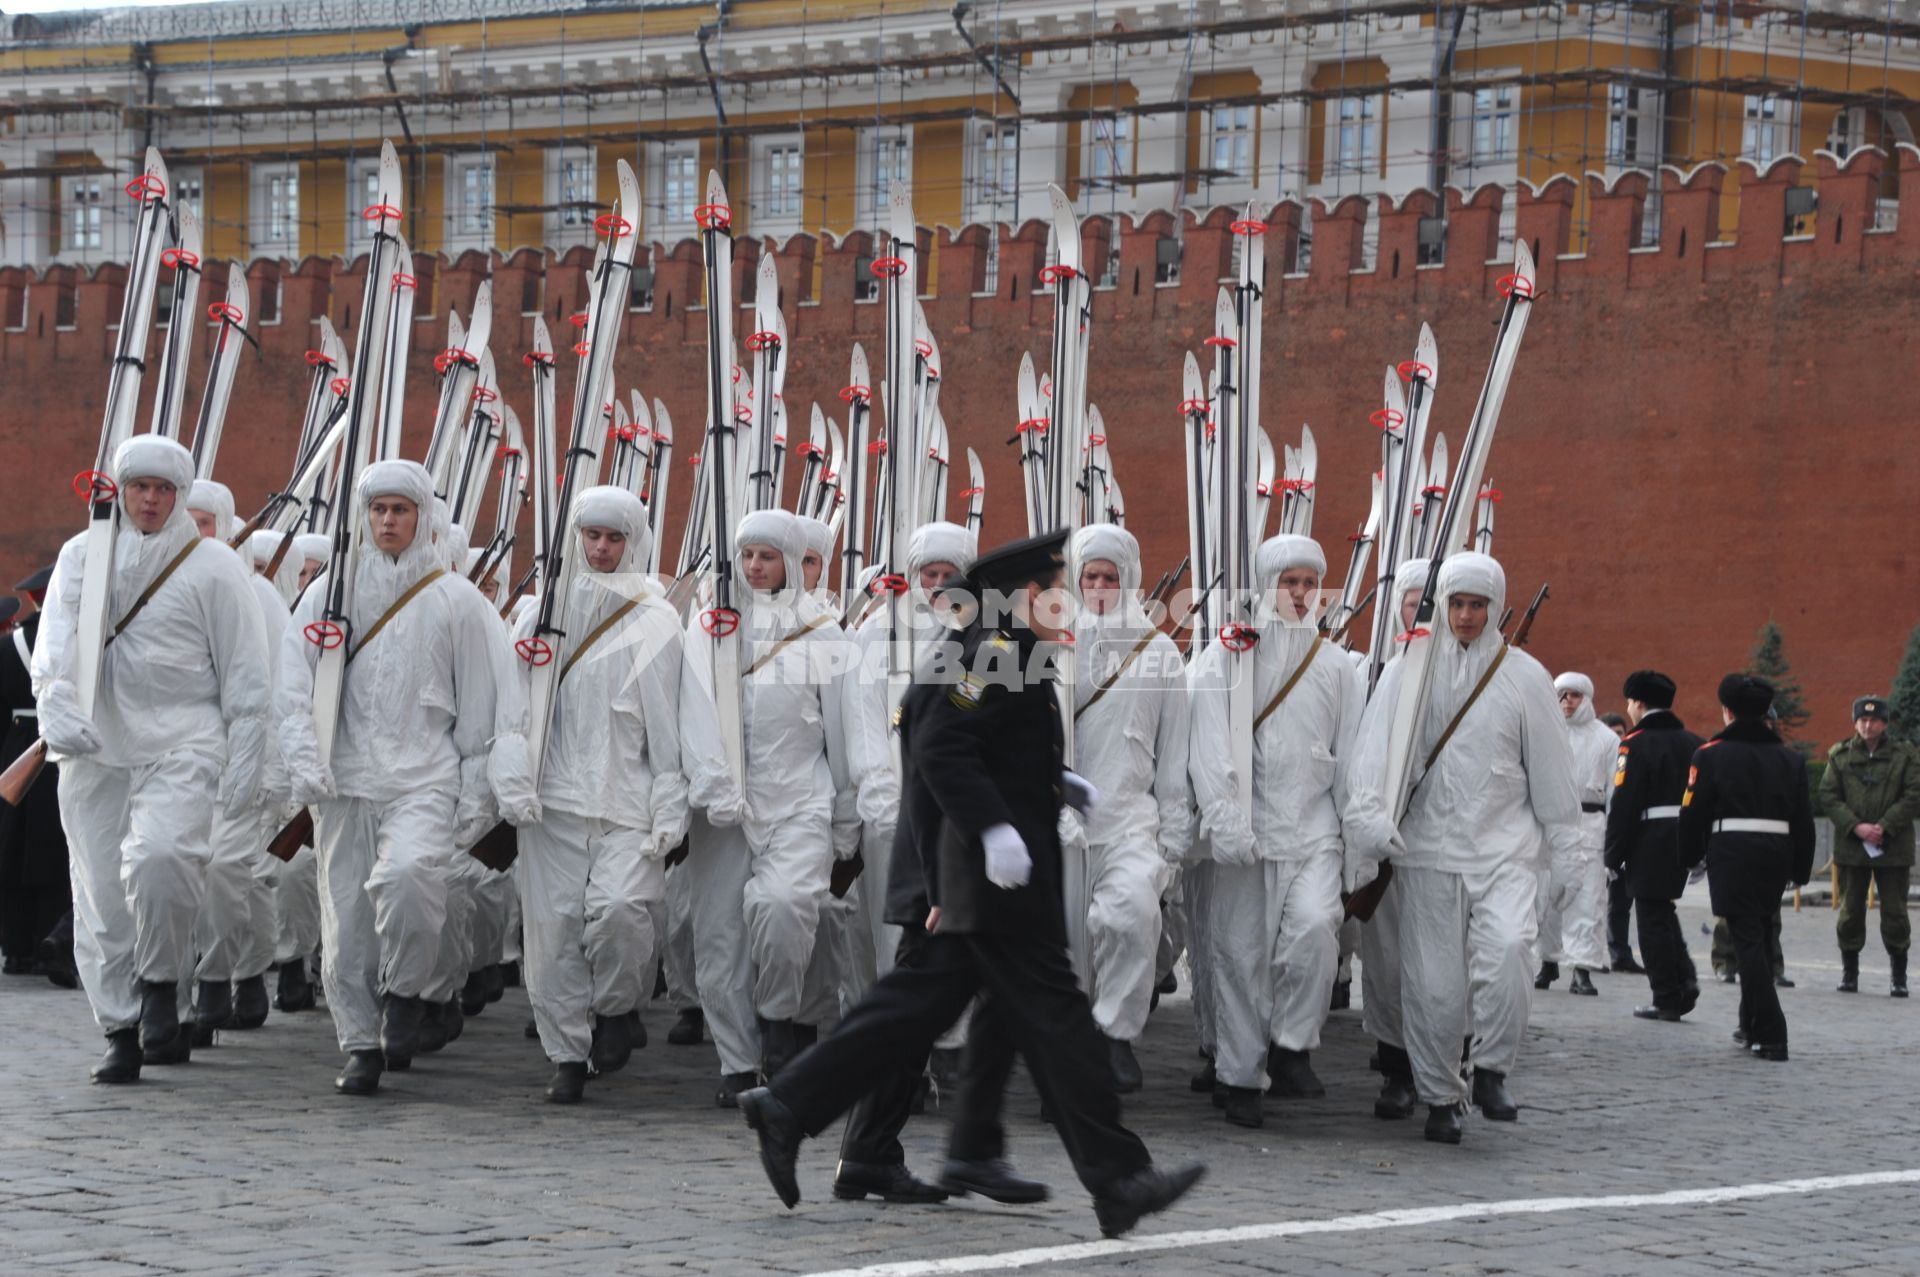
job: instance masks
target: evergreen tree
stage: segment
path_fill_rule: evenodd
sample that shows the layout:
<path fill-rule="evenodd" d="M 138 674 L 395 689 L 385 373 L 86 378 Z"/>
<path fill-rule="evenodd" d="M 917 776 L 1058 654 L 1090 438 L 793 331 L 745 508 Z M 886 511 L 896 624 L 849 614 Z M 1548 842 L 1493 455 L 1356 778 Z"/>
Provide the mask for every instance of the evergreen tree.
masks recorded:
<path fill-rule="evenodd" d="M 1773 706 L 1778 718 L 1779 734 L 1783 740 L 1792 740 L 1796 732 L 1808 721 L 1809 715 L 1801 686 L 1784 652 L 1784 634 L 1777 621 L 1771 616 L 1759 629 L 1746 672 L 1767 679 L 1775 689 Z"/>
<path fill-rule="evenodd" d="M 1920 626 L 1916 626 L 1909 636 L 1901 663 L 1892 683 L 1889 698 L 1892 720 L 1890 735 L 1920 745 Z"/>

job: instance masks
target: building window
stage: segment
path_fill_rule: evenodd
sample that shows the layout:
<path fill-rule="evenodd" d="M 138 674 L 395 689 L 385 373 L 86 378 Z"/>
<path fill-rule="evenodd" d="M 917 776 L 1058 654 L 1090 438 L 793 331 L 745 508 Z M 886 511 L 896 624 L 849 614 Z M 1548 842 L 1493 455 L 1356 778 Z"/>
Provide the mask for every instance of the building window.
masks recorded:
<path fill-rule="evenodd" d="M 1336 141 L 1337 171 L 1360 173 L 1377 169 L 1379 155 L 1375 96 L 1349 96 L 1338 99 L 1338 119 Z"/>
<path fill-rule="evenodd" d="M 293 250 L 297 243 L 300 217 L 300 183 L 297 165 L 257 165 L 254 171 L 254 237 L 256 250 L 284 252 Z"/>
<path fill-rule="evenodd" d="M 1514 110 L 1515 90 L 1510 86 L 1477 89 L 1473 95 L 1470 166 L 1480 166 L 1513 159 L 1514 155 Z"/>
<path fill-rule="evenodd" d="M 1763 167 L 1791 150 L 1791 137 L 1794 118 L 1794 105 L 1775 95 L 1746 95 L 1741 156 Z"/>
<path fill-rule="evenodd" d="M 802 147 L 796 142 L 776 144 L 768 148 L 765 158 L 766 196 L 761 206 L 765 215 L 774 218 L 797 218 L 801 211 L 803 168 Z"/>
<path fill-rule="evenodd" d="M 366 210 L 380 204 L 378 160 L 358 160 L 351 165 L 348 183 L 346 213 L 349 229 L 349 240 L 355 247 L 364 249 L 370 246 L 379 225 L 379 220 L 369 220 L 365 215 Z"/>
<path fill-rule="evenodd" d="M 884 221 L 889 210 L 891 190 L 895 183 L 908 184 L 911 179 L 911 140 L 906 133 L 897 131 L 884 134 L 877 133 L 871 136 L 869 155 L 871 213 L 877 220 Z"/>
<path fill-rule="evenodd" d="M 598 208 L 596 201 L 597 187 L 596 160 L 593 148 L 563 147 L 548 152 L 545 163 L 545 201 L 548 207 L 543 219 L 549 244 L 559 247 L 591 242 Z M 633 210 L 623 210 L 623 216 L 635 219 Z"/>
<path fill-rule="evenodd" d="M 1865 144 L 1866 109 L 1861 107 L 1838 109 L 1830 127 L 1825 144 L 1825 149 L 1838 158 L 1844 160 Z"/>
<path fill-rule="evenodd" d="M 494 165 L 491 156 L 454 158 L 448 161 L 446 184 L 450 239 L 463 241 L 462 247 L 491 247 L 494 239 Z"/>
<path fill-rule="evenodd" d="M 693 146 L 671 148 L 666 153 L 663 165 L 663 199 L 665 220 L 669 228 L 679 228 L 693 221 L 694 211 L 700 200 L 697 151 Z"/>
<path fill-rule="evenodd" d="M 86 252 L 102 249 L 104 228 L 103 180 L 97 177 L 68 179 L 62 196 L 66 207 L 64 250 L 70 252 Z"/>
<path fill-rule="evenodd" d="M 1208 128 L 1210 180 L 1250 181 L 1253 177 L 1253 108 L 1248 106 L 1214 107 L 1208 114 Z"/>
<path fill-rule="evenodd" d="M 974 166 L 974 202 L 979 205 L 992 206 L 1016 202 L 1018 197 L 1020 134 L 1018 124 L 984 124 L 976 132 Z"/>
<path fill-rule="evenodd" d="M 1133 135 L 1133 120 L 1131 116 L 1094 117 L 1089 132 L 1089 154 L 1086 168 L 1091 186 L 1098 188 L 1112 188 L 1119 180 L 1131 176 L 1133 169 L 1132 145 Z"/>
<path fill-rule="evenodd" d="M 182 208 L 189 208 L 198 220 L 204 218 L 202 173 L 196 170 L 176 170 L 171 173 L 172 184 L 171 201 L 176 211 Z"/>

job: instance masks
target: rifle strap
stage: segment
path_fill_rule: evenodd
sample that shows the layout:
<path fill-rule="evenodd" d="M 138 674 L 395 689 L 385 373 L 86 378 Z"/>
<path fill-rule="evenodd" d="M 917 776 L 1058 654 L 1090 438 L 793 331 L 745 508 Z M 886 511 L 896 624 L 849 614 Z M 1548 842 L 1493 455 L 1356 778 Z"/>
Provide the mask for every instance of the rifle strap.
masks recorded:
<path fill-rule="evenodd" d="M 199 546 L 201 538 L 197 536 L 167 563 L 155 578 L 138 597 L 126 613 L 113 628 L 111 635 L 117 637 L 133 621 L 170 577 Z"/>
<path fill-rule="evenodd" d="M 1423 769 L 1423 776 L 1430 771 L 1436 759 L 1454 734 L 1464 718 L 1480 697 L 1503 662 L 1510 648 L 1503 644 L 1485 672 L 1478 681 L 1467 699 L 1453 716 L 1444 731 L 1427 756 Z"/>
<path fill-rule="evenodd" d="M 1076 720 L 1101 699 L 1114 686 L 1160 631 L 1155 627 L 1149 626 L 1147 632 L 1135 645 L 1120 664 L 1095 690 L 1088 700 L 1073 712 Z"/>
<path fill-rule="evenodd" d="M 445 574 L 445 569 L 435 569 L 418 580 L 397 598 L 381 615 L 367 632 L 349 651 L 346 661 L 350 663 L 387 625 L 403 608 L 428 586 Z"/>
<path fill-rule="evenodd" d="M 753 661 L 741 675 L 742 679 L 749 677 L 771 661 L 788 646 L 829 621 L 832 617 L 823 613 L 805 625 L 781 638 L 775 644 Z"/>
<path fill-rule="evenodd" d="M 560 671 L 557 682 L 563 682 L 571 670 L 594 644 L 638 606 L 639 599 L 629 599 L 614 610 L 587 634 L 576 650 L 570 655 Z"/>
<path fill-rule="evenodd" d="M 1326 641 L 1324 636 L 1317 634 L 1307 653 L 1292 674 L 1254 720 L 1253 726 L 1255 731 L 1274 713 L 1279 709 L 1316 658 L 1319 651 Z"/>

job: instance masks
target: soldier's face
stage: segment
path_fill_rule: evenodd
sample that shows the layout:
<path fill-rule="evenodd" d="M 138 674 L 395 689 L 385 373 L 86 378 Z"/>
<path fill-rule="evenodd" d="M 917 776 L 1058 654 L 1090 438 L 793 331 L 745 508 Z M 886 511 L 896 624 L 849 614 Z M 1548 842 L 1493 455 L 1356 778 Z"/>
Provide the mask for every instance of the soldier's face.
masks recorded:
<path fill-rule="evenodd" d="M 1488 609 L 1489 601 L 1486 597 L 1466 594 L 1455 594 L 1448 597 L 1448 619 L 1450 628 L 1457 640 L 1463 644 L 1470 644 L 1482 634 L 1488 622 Z"/>
<path fill-rule="evenodd" d="M 1870 746 L 1877 745 L 1886 733 L 1888 724 L 1878 717 L 1864 716 L 1855 720 L 1854 726 L 1861 739 Z"/>
<path fill-rule="evenodd" d="M 1409 591 L 1402 596 L 1401 611 L 1402 632 L 1409 633 L 1413 630 L 1418 614 L 1420 602 L 1424 592 L 1424 587 Z"/>
<path fill-rule="evenodd" d="M 785 558 L 776 547 L 760 544 L 748 544 L 739 551 L 739 566 L 749 588 L 757 592 L 771 592 L 784 588 L 786 584 Z"/>
<path fill-rule="evenodd" d="M 1080 574 L 1079 587 L 1082 600 L 1088 611 L 1097 615 L 1106 614 L 1118 606 L 1121 585 L 1119 569 L 1113 562 L 1103 559 L 1092 559 L 1083 564 Z"/>
<path fill-rule="evenodd" d="M 394 495 L 383 495 L 372 498 L 368 506 L 369 530 L 377 549 L 388 555 L 399 555 L 411 545 L 417 532 L 418 507 L 406 498 Z"/>
<path fill-rule="evenodd" d="M 818 551 L 810 549 L 803 554 L 801 563 L 804 589 L 811 591 L 817 588 L 822 574 L 824 565 L 822 556 Z"/>
<path fill-rule="evenodd" d="M 1564 717 L 1571 720 L 1585 701 L 1585 696 L 1576 690 L 1569 689 L 1559 693 L 1559 703 Z"/>
<path fill-rule="evenodd" d="M 298 585 L 300 589 L 305 589 L 312 579 L 321 570 L 324 565 L 322 560 L 314 558 L 306 558 L 299 574 Z"/>
<path fill-rule="evenodd" d="M 152 477 L 136 477 L 125 483 L 121 488 L 123 508 L 129 521 L 143 534 L 150 534 L 160 530 L 172 513 L 177 497 L 176 486 L 165 479 Z"/>
<path fill-rule="evenodd" d="M 1283 619 L 1297 621 L 1307 617 L 1320 588 L 1320 573 L 1309 567 L 1295 567 L 1282 572 L 1277 581 L 1276 604 Z"/>
<path fill-rule="evenodd" d="M 214 538 L 218 531 L 217 516 L 214 512 L 190 508 L 189 513 L 194 523 L 199 536 L 204 539 Z"/>
<path fill-rule="evenodd" d="M 598 573 L 609 573 L 617 568 L 624 553 L 627 541 L 625 532 L 614 528 L 586 526 L 581 529 L 582 546 L 591 570 Z"/>

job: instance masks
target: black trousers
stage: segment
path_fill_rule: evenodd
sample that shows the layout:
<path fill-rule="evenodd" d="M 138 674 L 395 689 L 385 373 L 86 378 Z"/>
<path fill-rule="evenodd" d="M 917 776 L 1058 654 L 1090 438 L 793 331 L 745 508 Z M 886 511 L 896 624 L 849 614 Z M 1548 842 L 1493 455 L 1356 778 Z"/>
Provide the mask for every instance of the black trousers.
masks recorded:
<path fill-rule="evenodd" d="M 1725 920 L 1736 957 L 1740 990 L 1739 1026 L 1746 1034 L 1750 1043 L 1785 1046 L 1787 1042 L 1787 1026 L 1773 978 L 1773 965 L 1770 941 L 1774 915 L 1767 913 L 1742 913 L 1727 916 Z"/>
<path fill-rule="evenodd" d="M 1637 913 L 1641 960 L 1646 970 L 1655 1007 L 1684 1013 L 1692 1010 L 1699 997 L 1697 970 L 1688 949 L 1673 901 L 1659 898 L 1635 897 L 1634 906 Z"/>
<path fill-rule="evenodd" d="M 970 1022 L 956 1105 L 960 1116 L 951 1133 L 949 1157 L 959 1160 L 985 1160 L 1004 1156 L 1002 1101 L 1016 1052 L 1004 1018 L 989 997 L 978 1002 Z M 905 1155 L 899 1140 L 926 1065 L 927 1053 L 923 1053 L 904 1069 L 878 1079 L 849 1115 L 841 1147 L 841 1161 L 875 1165 L 904 1165 Z M 917 926 L 905 926 L 896 952 L 895 967 L 915 965 L 926 943 L 926 932 Z"/>
<path fill-rule="evenodd" d="M 0 889 L 0 952 L 11 958 L 32 959 L 40 941 L 52 933 L 72 907 L 69 886 L 63 882 L 51 887 L 15 887 Z"/>
<path fill-rule="evenodd" d="M 1626 872 L 1609 880 L 1607 932 L 1609 954 L 1613 966 L 1617 967 L 1632 958 L 1630 939 L 1630 916 L 1635 900 Z"/>
<path fill-rule="evenodd" d="M 817 1135 L 866 1093 L 876 1080 L 898 1076 L 920 1060 L 976 994 L 984 992 L 1013 1045 L 1025 1059 L 1083 1185 L 1095 1194 L 1151 1163 L 1145 1145 L 1121 1123 L 1106 1045 L 1061 945 L 1012 934 L 942 935 L 929 936 L 911 966 L 897 967 L 878 982 L 830 1035 L 798 1056 L 768 1085 L 810 1134 Z M 979 1155 L 962 1143 L 962 1133 L 980 1126 L 966 1111 L 990 1086 L 996 1106 L 1005 1083 L 991 1084 L 983 1071 L 973 1071 L 954 1124 L 956 1157 Z"/>

